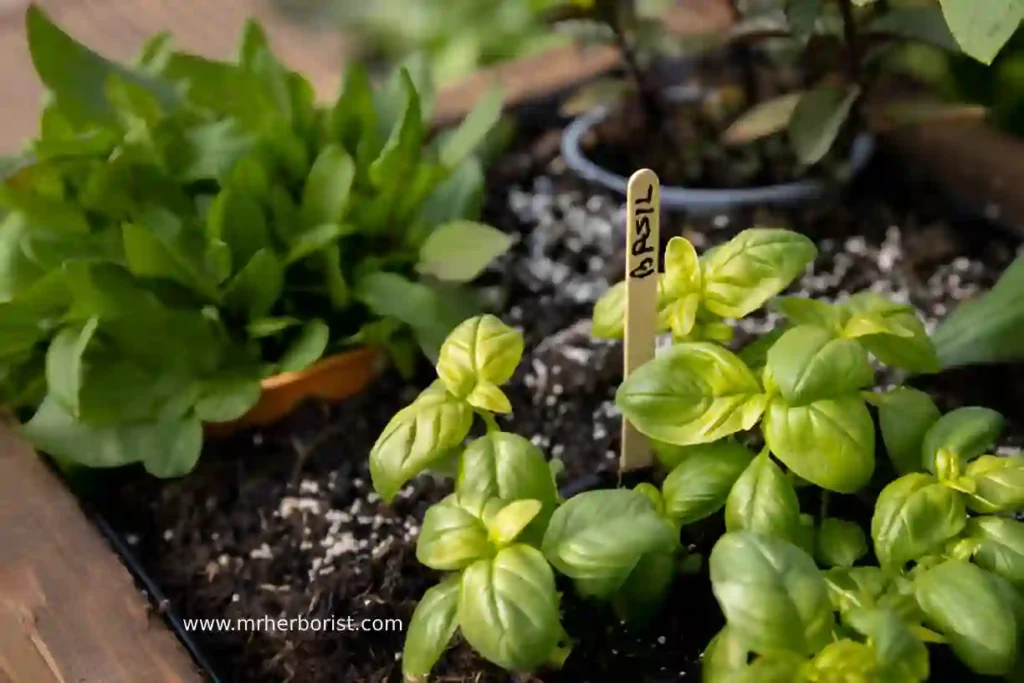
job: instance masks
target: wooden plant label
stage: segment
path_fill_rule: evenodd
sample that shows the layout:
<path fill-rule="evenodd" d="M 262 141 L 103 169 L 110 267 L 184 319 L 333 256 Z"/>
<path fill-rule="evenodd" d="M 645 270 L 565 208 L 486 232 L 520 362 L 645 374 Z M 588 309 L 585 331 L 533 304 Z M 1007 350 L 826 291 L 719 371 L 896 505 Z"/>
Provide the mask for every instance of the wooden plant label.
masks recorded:
<path fill-rule="evenodd" d="M 656 174 L 648 168 L 635 171 L 629 180 L 627 190 L 627 255 L 625 272 L 626 288 L 626 301 L 624 327 L 624 378 L 655 356 L 656 346 L 660 224 L 660 183 Z M 620 471 L 624 472 L 648 466 L 652 461 L 650 441 L 624 418 L 622 428 Z"/>

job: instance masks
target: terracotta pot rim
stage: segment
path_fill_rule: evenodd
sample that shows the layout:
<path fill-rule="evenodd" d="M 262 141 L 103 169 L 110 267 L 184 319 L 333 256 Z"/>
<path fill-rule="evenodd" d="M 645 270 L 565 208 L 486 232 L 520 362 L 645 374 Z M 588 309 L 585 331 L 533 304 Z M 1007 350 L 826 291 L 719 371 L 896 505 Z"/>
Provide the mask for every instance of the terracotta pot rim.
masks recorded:
<path fill-rule="evenodd" d="M 261 386 L 264 391 L 271 390 L 306 379 L 324 372 L 340 364 L 349 362 L 358 357 L 364 357 L 367 362 L 373 362 L 380 354 L 380 349 L 369 346 L 361 345 L 333 353 L 322 357 L 309 367 L 300 371 L 279 373 L 265 378 L 261 381 Z"/>

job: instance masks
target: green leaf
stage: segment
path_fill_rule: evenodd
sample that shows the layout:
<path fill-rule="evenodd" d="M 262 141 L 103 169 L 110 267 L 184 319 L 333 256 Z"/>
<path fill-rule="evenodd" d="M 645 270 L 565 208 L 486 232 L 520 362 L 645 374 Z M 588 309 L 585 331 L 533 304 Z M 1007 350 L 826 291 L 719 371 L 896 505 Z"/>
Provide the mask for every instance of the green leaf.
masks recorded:
<path fill-rule="evenodd" d="M 423 200 L 419 207 L 419 218 L 425 226 L 434 226 L 459 220 L 471 220 L 479 216 L 483 196 L 484 174 L 480 162 L 471 158 L 459 166 L 446 180 L 432 189 L 431 193 Z"/>
<path fill-rule="evenodd" d="M 784 131 L 788 126 L 803 92 L 796 92 L 777 96 L 757 104 L 745 112 L 729 126 L 723 135 L 723 141 L 729 145 L 744 145 Z M 819 4 L 821 0 L 796 0 L 796 2 Z"/>
<path fill-rule="evenodd" d="M 246 325 L 246 332 L 251 338 L 260 339 L 273 336 L 286 329 L 301 324 L 302 321 L 297 318 L 291 317 L 266 317 L 252 320 Z"/>
<path fill-rule="evenodd" d="M 375 132 L 376 113 L 374 109 L 373 92 L 368 74 L 364 65 L 358 61 L 354 61 L 347 66 L 339 96 L 329 115 L 329 126 L 333 138 L 339 142 L 351 153 L 355 153 L 358 143 L 365 136 L 372 136 Z"/>
<path fill-rule="evenodd" d="M 845 614 L 854 609 L 875 606 L 885 591 L 889 580 L 885 573 L 880 567 L 838 567 L 825 571 L 824 576 L 832 604 L 835 610 Z"/>
<path fill-rule="evenodd" d="M 923 42 L 954 54 L 960 53 L 960 49 L 949 29 L 940 7 L 936 4 L 919 6 L 898 6 L 889 8 L 886 12 L 871 22 L 868 27 L 870 33 L 890 36 Z"/>
<path fill-rule="evenodd" d="M 783 540 L 746 531 L 727 533 L 716 543 L 709 560 L 713 592 L 726 618 L 729 631 L 752 651 L 761 654 L 787 650 L 809 656 L 830 641 L 834 620 L 825 583 L 813 560 L 796 546 Z"/>
<path fill-rule="evenodd" d="M 871 526 L 875 551 L 883 567 L 901 568 L 908 562 L 925 556 L 961 532 L 967 520 L 966 510 L 960 493 L 941 484 L 934 477 L 924 474 L 909 474 L 889 484 L 879 494 Z"/>
<path fill-rule="evenodd" d="M 542 531 L 558 503 L 558 493 L 547 462 L 542 452 L 528 440 L 518 435 L 502 432 L 492 432 L 471 442 L 463 452 L 460 460 L 455 487 L 460 494 L 468 493 L 510 501 L 527 499 L 538 500 L 546 507 L 536 521 Z"/>
<path fill-rule="evenodd" d="M 668 299 L 676 299 L 692 294 L 700 294 L 702 286 L 702 275 L 699 258 L 693 245 L 683 237 L 674 237 L 669 240 L 665 254 L 665 274 L 661 281 L 663 296 Z"/>
<path fill-rule="evenodd" d="M 929 472 L 936 472 L 936 459 L 940 450 L 945 450 L 957 456 L 966 462 L 979 456 L 997 440 L 1005 428 L 1005 419 L 997 412 L 988 408 L 971 406 L 956 409 L 944 415 L 926 432 L 922 446 L 922 463 Z"/>
<path fill-rule="evenodd" d="M 257 403 L 261 395 L 261 385 L 258 377 L 234 376 L 230 375 L 209 380 L 203 383 L 201 393 L 195 405 L 196 417 L 205 422 L 228 422 L 241 418 Z"/>
<path fill-rule="evenodd" d="M 664 605 L 676 574 L 676 558 L 674 552 L 654 552 L 643 556 L 618 591 L 612 597 L 612 606 L 619 619 L 633 625 L 642 626 L 648 624 Z"/>
<path fill-rule="evenodd" d="M 863 292 L 855 295 L 842 306 L 849 315 L 843 330 L 844 337 L 854 338 L 879 360 L 889 366 L 901 368 L 917 373 L 931 373 L 940 370 L 939 361 L 934 347 L 922 323 L 910 305 L 895 303 L 871 292 Z"/>
<path fill-rule="evenodd" d="M 460 496 L 452 495 L 429 508 L 425 515 L 416 548 L 416 558 L 423 565 L 441 571 L 455 571 L 463 569 L 480 559 L 493 555 L 495 548 L 489 536 L 487 521 L 502 508 L 502 502 L 496 499 L 486 500 L 478 496 Z"/>
<path fill-rule="evenodd" d="M 325 224 L 340 224 L 344 219 L 349 203 L 351 189 L 355 175 L 355 165 L 352 159 L 344 149 L 336 145 L 327 145 L 320 152 L 310 170 L 304 186 L 300 206 L 301 220 L 306 229 Z"/>
<path fill-rule="evenodd" d="M 764 410 L 766 399 L 757 380 L 740 359 L 726 349 L 711 343 L 683 343 L 670 348 L 629 375 L 616 392 L 616 402 L 625 417 L 641 432 L 652 438 L 675 445 L 687 445 L 712 442 L 739 431 L 752 428 Z"/>
<path fill-rule="evenodd" d="M 409 624 L 402 655 L 402 674 L 408 680 L 425 679 L 448 646 L 458 627 L 457 612 L 460 587 L 459 577 L 452 577 L 428 590 L 417 605 Z"/>
<path fill-rule="evenodd" d="M 297 338 L 291 342 L 283 354 L 279 363 L 280 372 L 297 372 L 305 369 L 321 358 L 328 344 L 330 333 L 328 326 L 322 321 L 314 319 L 306 323 L 300 331 Z"/>
<path fill-rule="evenodd" d="M 563 633 L 559 618 L 559 602 L 553 572 L 542 554 L 529 546 L 513 545 L 498 552 L 494 559 L 482 559 L 463 571 L 459 595 L 457 618 L 463 636 L 469 644 L 487 660 L 506 669 L 516 671 L 530 671 L 545 663 L 554 655 Z"/>
<path fill-rule="evenodd" d="M 830 567 L 841 567 L 848 568 L 868 553 L 867 539 L 863 530 L 855 523 L 840 519 L 832 518 L 826 518 L 821 521 L 817 536 L 816 555 L 820 562 Z"/>
<path fill-rule="evenodd" d="M 236 64 L 213 60 L 181 52 L 172 52 L 160 72 L 164 79 L 186 87 L 188 104 L 220 114 L 229 122 L 241 130 L 258 131 L 280 116 L 275 103 L 256 75 L 248 72 Z"/>
<path fill-rule="evenodd" d="M 577 587 L 581 594 L 608 597 L 621 587 L 642 556 L 652 552 L 669 550 L 678 544 L 678 536 L 670 524 L 659 516 L 648 498 L 635 490 L 615 489 L 586 492 L 576 495 L 557 509 L 552 517 L 543 540 L 543 554 L 559 572 L 577 581 Z"/>
<path fill-rule="evenodd" d="M 967 502 L 968 507 L 975 512 L 986 514 L 1009 512 L 1018 512 L 1024 509 L 1024 457 L 1020 456 L 1003 457 L 988 455 L 984 455 L 967 465 L 965 476 L 974 482 L 974 492 L 969 495 Z"/>
<path fill-rule="evenodd" d="M 943 14 L 952 34 L 963 51 L 970 56 L 985 64 L 991 64 L 994 58 L 1015 32 L 1024 18 L 1024 6 L 1017 0 L 989 0 L 983 4 L 966 0 L 940 0 Z"/>
<path fill-rule="evenodd" d="M 122 227 L 122 233 L 126 264 L 133 275 L 145 278 L 167 278 L 212 300 L 217 300 L 216 288 L 212 281 L 199 271 L 187 255 L 146 226 L 126 222 Z"/>
<path fill-rule="evenodd" d="M 496 81 L 477 102 L 473 109 L 466 117 L 452 135 L 445 140 L 439 151 L 441 164 L 450 169 L 456 168 L 477 149 L 499 120 L 503 104 L 503 90 Z"/>
<path fill-rule="evenodd" d="M 665 479 L 663 486 L 663 497 L 667 515 L 680 525 L 687 525 L 714 514 L 724 506 L 733 486 L 754 459 L 754 454 L 741 444 L 729 439 L 709 444 L 685 447 L 680 461 Z"/>
<path fill-rule="evenodd" d="M 230 189 L 224 189 L 216 197 L 210 207 L 207 217 L 207 231 L 210 238 L 223 241 L 230 249 L 232 261 L 237 264 L 247 263 L 257 252 L 270 246 L 270 235 L 262 208 L 256 201 L 240 193 Z"/>
<path fill-rule="evenodd" d="M 268 315 L 282 294 L 284 283 L 284 268 L 271 249 L 260 249 L 229 282 L 224 292 L 224 305 L 230 310 L 251 320 L 261 318 Z"/>
<path fill-rule="evenodd" d="M 973 556 L 974 562 L 983 568 L 1005 578 L 1019 586 L 1024 585 L 1024 523 L 1016 520 L 993 516 L 972 517 L 968 522 L 964 533 L 965 537 L 978 542 L 978 547 Z"/>
<path fill-rule="evenodd" d="M 728 496 L 725 511 L 726 530 L 730 532 L 747 531 L 776 537 L 793 543 L 797 541 L 801 524 L 799 502 L 791 482 L 765 451 L 751 462 L 736 482 Z"/>
<path fill-rule="evenodd" d="M 221 179 L 233 169 L 238 160 L 250 153 L 253 145 L 253 139 L 236 119 L 225 119 L 220 121 L 193 126 L 186 131 L 181 149 L 176 152 L 182 156 L 181 168 L 177 171 L 181 180 L 186 182 Z"/>
<path fill-rule="evenodd" d="M 320 251 L 333 247 L 339 238 L 354 231 L 353 227 L 347 225 L 329 224 L 321 224 L 305 230 L 297 235 L 291 244 L 286 259 L 286 264 L 290 265 Z"/>
<path fill-rule="evenodd" d="M 819 87 L 804 94 L 795 108 L 789 127 L 790 142 L 801 163 L 807 166 L 812 166 L 822 160 L 832 147 L 860 94 L 859 88 L 855 86 L 841 86 L 828 84 Z"/>
<path fill-rule="evenodd" d="M 855 609 L 844 615 L 844 619 L 849 625 L 868 638 L 875 658 L 878 683 L 919 683 L 927 680 L 929 675 L 929 654 L 926 646 L 902 620 L 893 611 L 880 609 Z"/>
<path fill-rule="evenodd" d="M 495 259 L 506 252 L 512 243 L 511 237 L 497 229 L 485 224 L 462 220 L 438 226 L 430 234 L 420 249 L 417 271 L 444 281 L 467 282 L 474 279 Z"/>
<path fill-rule="evenodd" d="M 878 410 L 880 427 L 886 450 L 898 474 L 902 475 L 922 471 L 921 454 L 922 447 L 926 433 L 941 417 L 941 412 L 927 393 L 907 387 L 898 387 L 879 396 Z"/>
<path fill-rule="evenodd" d="M 787 328 L 779 327 L 745 345 L 739 352 L 738 356 L 751 370 L 757 376 L 762 376 L 767 362 L 767 354 L 770 349 L 781 337 L 787 330 Z"/>
<path fill-rule="evenodd" d="M 96 332 L 99 321 L 96 317 L 89 319 L 84 325 L 64 328 L 51 341 L 46 354 L 46 381 L 50 396 L 61 404 L 70 415 L 76 418 L 80 417 L 80 395 L 85 371 L 83 357 Z"/>
<path fill-rule="evenodd" d="M 1012 607 L 1005 603 L 984 570 L 965 562 L 949 560 L 920 574 L 914 581 L 915 594 L 919 604 L 931 624 L 945 635 L 950 646 L 959 658 L 975 673 L 996 676 L 1010 673 L 1015 662 L 1019 635 Z"/>
<path fill-rule="evenodd" d="M 103 427 L 93 427 L 77 421 L 51 397 L 47 397 L 33 416 L 22 428 L 22 432 L 33 445 L 41 451 L 84 466 L 101 468 L 116 467 L 142 462 L 150 473 L 165 478 L 181 476 L 189 472 L 198 460 L 202 443 L 202 425 L 195 416 L 156 422 L 132 422 Z"/>
<path fill-rule="evenodd" d="M 610 287 L 600 298 L 595 305 L 593 313 L 592 328 L 591 332 L 594 337 L 601 339 L 622 339 L 624 334 L 624 321 L 626 298 L 626 282 L 623 280 Z"/>
<path fill-rule="evenodd" d="M 726 318 L 741 318 L 759 308 L 769 299 L 787 287 L 800 276 L 816 256 L 817 250 L 810 239 L 798 233 L 780 229 L 751 228 L 743 231 L 728 242 L 706 253 L 702 260 L 705 305 L 710 312 Z"/>
<path fill-rule="evenodd" d="M 837 338 L 827 329 L 812 325 L 799 325 L 786 332 L 769 350 L 767 356 L 767 368 L 789 406 L 794 407 L 804 406 L 819 400 L 851 394 L 874 383 L 874 373 L 866 353 L 857 342 L 847 339 Z"/>
<path fill-rule="evenodd" d="M 819 300 L 792 296 L 774 298 L 769 305 L 771 309 L 785 316 L 793 325 L 814 325 L 834 332 L 838 337 L 849 316 L 849 312 L 842 307 Z"/>
<path fill-rule="evenodd" d="M 939 324 L 932 336 L 943 368 L 949 368 L 976 364 L 1010 362 L 1024 358 L 1024 307 L 1017 305 L 1019 293 L 1024 285 L 1024 258 L 1017 258 L 1004 272 L 992 290 L 979 298 L 964 302 Z"/>
<path fill-rule="evenodd" d="M 169 84 L 110 62 L 77 42 L 52 23 L 44 11 L 35 5 L 30 5 L 26 12 L 26 27 L 29 50 L 37 73 L 44 84 L 56 97 L 63 114 L 81 120 L 112 121 L 114 113 L 104 94 L 108 80 L 115 75 L 150 92 L 164 107 L 171 108 L 177 104 L 179 98 Z"/>
<path fill-rule="evenodd" d="M 402 68 L 399 78 L 404 97 L 403 109 L 380 154 L 369 167 L 369 177 L 374 186 L 378 188 L 402 182 L 407 176 L 419 157 L 421 146 L 425 131 L 419 98 L 408 72 Z"/>
<path fill-rule="evenodd" d="M 520 535 L 537 517 L 543 507 L 542 503 L 537 500 L 517 500 L 498 510 L 487 523 L 490 538 L 494 545 L 499 548 L 507 546 L 517 539 Z"/>
<path fill-rule="evenodd" d="M 864 401 L 857 396 L 848 396 L 843 398 L 822 400 L 800 407 L 792 407 L 779 397 L 771 399 L 762 424 L 765 439 L 771 451 L 791 470 L 804 479 L 823 488 L 841 493 L 853 493 L 868 483 L 874 471 L 874 425 Z"/>
<path fill-rule="evenodd" d="M 407 481 L 429 467 L 449 450 L 461 444 L 468 433 L 473 419 L 473 412 L 468 404 L 450 395 L 435 383 L 412 404 L 399 412 L 390 420 L 370 452 L 370 470 L 374 489 L 388 504 Z"/>
<path fill-rule="evenodd" d="M 750 652 L 740 639 L 726 626 L 719 631 L 706 648 L 702 657 L 702 683 L 734 683 L 741 674 L 746 670 Z"/>
<path fill-rule="evenodd" d="M 442 345 L 436 367 L 438 375 L 448 390 L 455 396 L 465 400 L 474 407 L 495 412 L 511 412 L 511 406 L 498 387 L 510 380 L 523 354 L 523 335 L 492 315 L 482 315 L 465 321 L 453 330 Z"/>

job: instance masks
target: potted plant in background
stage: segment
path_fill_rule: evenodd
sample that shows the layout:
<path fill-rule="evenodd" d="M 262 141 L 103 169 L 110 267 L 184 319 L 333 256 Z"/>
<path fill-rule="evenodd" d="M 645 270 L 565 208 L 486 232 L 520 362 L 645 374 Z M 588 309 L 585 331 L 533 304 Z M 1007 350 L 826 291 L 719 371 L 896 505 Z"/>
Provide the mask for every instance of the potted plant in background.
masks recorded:
<path fill-rule="evenodd" d="M 634 55 L 643 38 L 632 3 L 580 0 L 573 9 L 559 15 L 598 22 L 607 27 L 623 54 L 636 102 L 616 107 L 600 107 L 581 116 L 565 132 L 561 151 L 569 166 L 582 177 L 618 192 L 625 192 L 627 169 L 645 166 L 653 168 L 666 182 L 662 197 L 665 207 L 708 214 L 733 206 L 802 204 L 824 195 L 830 181 L 848 180 L 865 168 L 874 147 L 869 124 L 900 125 L 946 114 L 943 109 L 907 106 L 908 102 L 880 102 L 874 97 L 887 70 L 886 52 L 905 41 L 921 41 L 988 61 L 1010 35 L 985 30 L 983 26 L 1003 21 L 1005 8 L 987 5 L 976 22 L 958 0 L 936 4 L 813 0 L 732 5 L 738 23 L 717 42 L 732 47 L 740 84 L 714 88 L 703 85 L 660 92 L 649 83 Z M 596 136 L 585 153 L 583 140 Z"/>
<path fill-rule="evenodd" d="M 237 62 L 216 62 L 173 50 L 166 35 L 151 40 L 134 67 L 111 63 L 63 34 L 36 6 L 27 12 L 29 45 L 38 73 L 50 92 L 39 135 L 0 189 L 0 203 L 7 212 L 0 230 L 0 300 L 4 301 L 1 385 L 5 406 L 32 414 L 23 431 L 40 449 L 68 462 L 104 467 L 140 462 L 157 476 L 177 476 L 192 470 L 200 453 L 204 425 L 266 424 L 311 396 L 337 400 L 359 391 L 375 374 L 377 349 L 385 348 L 396 365 L 410 373 L 420 350 L 433 354 L 452 325 L 481 303 L 462 284 L 475 278 L 511 242 L 501 231 L 473 221 L 479 212 L 483 173 L 474 153 L 500 115 L 501 92 L 493 88 L 458 129 L 429 141 L 430 82 L 415 83 L 404 67 L 375 89 L 359 64 L 348 69 L 342 91 L 332 106 L 317 105 L 309 82 L 278 63 L 257 23 L 246 26 Z"/>

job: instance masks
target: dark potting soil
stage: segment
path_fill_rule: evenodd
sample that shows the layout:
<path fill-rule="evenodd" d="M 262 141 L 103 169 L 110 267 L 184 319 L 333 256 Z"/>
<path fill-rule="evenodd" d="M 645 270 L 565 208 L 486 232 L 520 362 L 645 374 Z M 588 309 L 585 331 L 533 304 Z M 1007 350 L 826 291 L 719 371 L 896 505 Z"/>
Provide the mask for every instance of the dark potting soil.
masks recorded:
<path fill-rule="evenodd" d="M 451 491 L 449 483 L 424 475 L 405 487 L 391 506 L 383 505 L 370 488 L 366 456 L 387 420 L 431 379 L 427 371 L 410 384 L 389 373 L 362 395 L 336 406 L 308 404 L 275 427 L 209 443 L 196 472 L 179 481 L 161 482 L 130 471 L 116 473 L 87 499 L 127 537 L 135 554 L 183 619 L 334 618 L 334 630 L 192 629 L 192 635 L 226 680 L 250 683 L 400 681 L 403 631 L 380 621 L 376 630 L 341 630 L 342 620 L 397 620 L 405 627 L 419 598 L 439 577 L 415 560 L 415 542 L 425 508 Z M 612 399 L 621 374 L 621 344 L 591 339 L 587 320 L 595 300 L 623 272 L 624 211 L 619 198 L 596 193 L 566 175 L 554 152 L 558 139 L 542 135 L 508 155 L 494 173 L 487 201 L 487 219 L 518 238 L 513 250 L 487 277 L 507 288 L 508 306 L 503 319 L 523 330 L 528 345 L 521 366 L 507 389 L 516 412 L 501 420 L 503 428 L 523 435 L 566 464 L 566 482 L 599 472 L 612 483 L 621 422 Z M 887 162 L 881 159 L 872 186 L 855 188 L 840 204 L 791 212 L 742 211 L 693 222 L 665 215 L 663 235 L 684 234 L 702 251 L 751 225 L 790 227 L 815 238 L 820 256 L 790 293 L 836 301 L 865 288 L 914 304 L 931 327 L 959 303 L 988 289 L 1015 254 L 1016 246 L 977 227 L 950 221 L 938 201 L 924 203 L 928 211 L 907 210 Z M 524 681 L 567 682 L 699 680 L 699 653 L 722 624 L 705 574 L 679 580 L 659 617 L 645 630 L 629 631 L 602 608 L 576 599 L 567 585 L 563 600 L 565 628 L 577 642 L 564 670 L 516 679 L 483 661 L 462 643 L 447 651 L 432 680 L 453 682 Z M 1018 445 L 1024 432 L 1024 414 L 1005 386 L 1024 386 L 1019 372 L 1003 368 L 931 380 L 929 387 L 945 409 L 964 402 L 990 405 L 1001 395 L 1013 436 L 1003 445 Z M 738 323 L 738 342 L 769 329 L 779 321 L 771 314 L 758 314 Z M 715 518 L 687 533 L 686 541 L 705 553 L 714 538 Z M 887 373 L 879 373 L 881 386 L 893 380 Z"/>

